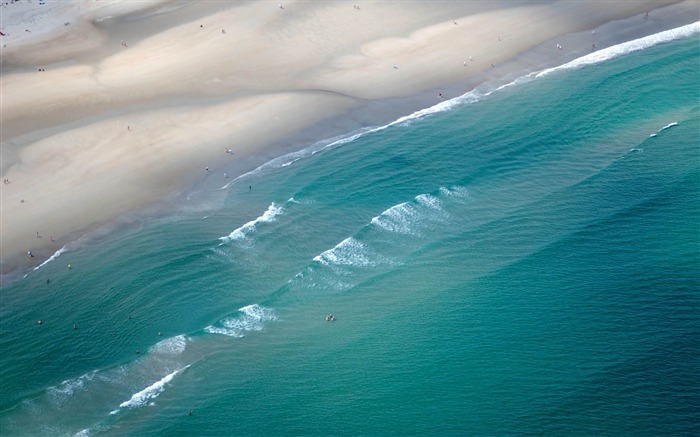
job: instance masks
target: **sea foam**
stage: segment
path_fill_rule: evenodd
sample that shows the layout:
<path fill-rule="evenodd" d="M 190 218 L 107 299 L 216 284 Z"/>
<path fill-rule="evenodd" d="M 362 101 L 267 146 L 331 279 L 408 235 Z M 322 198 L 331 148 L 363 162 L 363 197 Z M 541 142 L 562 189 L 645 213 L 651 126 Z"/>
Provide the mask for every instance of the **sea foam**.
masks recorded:
<path fill-rule="evenodd" d="M 644 37 L 599 50 L 559 66 L 543 70 L 535 75 L 536 78 L 540 78 L 560 70 L 567 70 L 598 63 L 623 55 L 648 48 L 652 46 L 672 41 L 673 40 L 690 36 L 700 31 L 700 21 L 697 22 Z"/>
<path fill-rule="evenodd" d="M 236 178 L 227 187 L 241 179 L 254 175 L 266 170 L 287 167 L 303 158 L 314 155 L 324 150 L 334 148 L 354 141 L 364 136 L 398 125 L 404 125 L 427 116 L 447 111 L 459 106 L 470 103 L 475 103 L 488 96 L 503 89 L 529 82 L 534 79 L 544 77 L 556 71 L 572 69 L 587 65 L 599 63 L 615 57 L 681 38 L 689 36 L 700 31 L 700 21 L 691 24 L 606 48 L 584 56 L 562 65 L 525 75 L 505 84 L 489 89 L 474 89 L 456 97 L 449 99 L 399 118 L 383 126 L 366 127 L 352 133 L 317 142 L 307 148 L 279 157 L 267 162 L 251 171 Z"/>

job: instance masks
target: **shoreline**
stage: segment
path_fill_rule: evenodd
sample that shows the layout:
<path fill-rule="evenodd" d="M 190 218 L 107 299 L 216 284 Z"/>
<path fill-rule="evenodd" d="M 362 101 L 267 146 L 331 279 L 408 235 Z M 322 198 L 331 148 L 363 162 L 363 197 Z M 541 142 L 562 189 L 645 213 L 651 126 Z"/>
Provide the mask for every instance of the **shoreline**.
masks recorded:
<path fill-rule="evenodd" d="M 330 64 L 345 63 L 345 69 L 333 77 L 316 65 L 318 85 L 331 85 L 313 89 L 309 86 L 293 88 L 288 82 L 286 91 L 228 87 L 229 94 L 220 99 L 213 95 L 218 88 L 200 90 L 180 98 L 181 105 L 162 105 L 168 94 L 139 102 L 146 108 L 151 104 L 156 110 L 135 111 L 126 102 L 110 109 L 117 115 L 107 116 L 104 111 L 87 118 L 78 114 L 73 121 L 57 120 L 36 131 L 20 126 L 19 133 L 7 140 L 3 135 L 2 178 L 11 178 L 11 184 L 2 186 L 3 244 L 0 265 L 3 283 L 23 274 L 44 262 L 59 249 L 95 232 L 172 211 L 172 201 L 197 187 L 212 191 L 213 179 L 226 169 L 233 180 L 275 158 L 304 149 L 320 140 L 351 132 L 369 125 L 382 125 L 439 102 L 437 92 L 450 99 L 484 84 L 511 80 L 533 71 L 562 64 L 590 52 L 591 36 L 589 28 L 556 36 L 498 62 L 496 67 L 483 69 L 456 80 L 430 83 L 413 80 L 424 87 L 418 93 L 403 89 L 391 89 L 389 95 L 376 96 L 377 90 L 364 91 L 347 83 L 348 66 L 359 59 L 334 59 Z M 162 131 L 157 151 L 149 150 L 138 158 L 144 160 L 134 169 L 134 160 L 119 162 L 121 149 L 107 153 L 105 142 L 102 149 L 82 157 L 83 162 L 100 158 L 106 160 L 98 176 L 88 169 L 82 174 L 67 176 L 61 172 L 67 167 L 60 163 L 47 167 L 49 144 L 62 134 L 63 141 L 74 141 L 82 134 L 96 139 L 107 132 L 115 142 L 124 135 L 123 126 L 128 123 L 138 115 L 145 128 L 135 122 L 133 128 L 148 135 L 156 122 L 168 125 L 165 129 L 177 130 L 184 119 L 189 123 L 194 109 L 207 114 L 195 125 L 203 128 L 182 139 Z M 75 211 L 64 211 L 62 217 L 50 216 L 48 221 L 12 220 L 7 200 L 17 201 L 8 191 L 15 184 L 18 167 L 30 174 L 49 174 L 67 178 L 66 187 L 70 189 L 72 206 L 90 213 L 104 209 L 102 216 L 97 214 L 86 223 L 76 224 Z M 665 7 L 651 9 L 648 21 L 637 13 L 621 20 L 609 20 L 595 26 L 598 49 L 697 21 L 698 6 L 686 1 L 666 7 L 667 2 L 652 2 Z M 46 216 L 66 207 L 67 195 L 56 186 L 53 191 L 47 187 L 48 181 L 36 181 L 29 191 L 48 205 L 32 206 L 35 217 Z M 159 157 L 164 154 L 178 154 L 178 159 L 165 165 L 154 181 L 153 175 L 144 177 L 137 174 L 162 164 Z M 259 125 L 234 126 L 226 115 L 242 109 Z M 110 180 L 111 185 L 99 184 L 81 196 L 73 191 L 93 178 Z M 406 41 L 390 41 L 382 46 L 362 44 L 363 50 L 394 50 Z M 61 222 L 57 232 L 50 234 L 39 226 L 50 222 Z M 448 22 L 420 28 L 417 32 L 442 32 L 437 28 L 453 24 Z M 221 147 L 229 142 L 246 143 L 235 147 L 233 155 L 224 154 Z M 116 187 L 124 188 L 121 198 L 104 196 L 102 190 L 112 193 Z M 285 119 L 274 127 L 268 122 L 270 114 Z M 312 114 L 299 114 L 299 105 L 316 108 Z M 192 162 L 194 143 L 200 151 L 197 162 Z M 7 234 L 19 231 L 26 235 L 9 240 Z M 27 149 L 35 148 L 35 154 L 27 159 Z M 553 41 L 564 46 L 564 50 L 556 51 Z M 78 66 L 68 66 L 68 70 L 87 71 Z M 57 235 L 57 243 L 49 242 L 49 235 Z M 34 258 L 26 258 L 26 250 L 33 250 Z M 73 152 L 78 154 L 87 147 L 83 144 Z M 403 62 L 396 70 L 410 69 Z M 0 116 L 4 128 L 8 123 L 7 118 Z M 58 153 L 52 157 L 57 160 L 66 157 Z M 129 77 L 122 75 L 116 79 L 129 81 Z M 32 239 L 36 230 L 42 237 Z M 507 43 L 510 37 L 504 35 L 502 42 Z M 202 174 L 210 164 L 212 171 Z M 148 183 L 159 186 L 145 189 Z M 110 68 L 121 68 L 119 62 Z"/>

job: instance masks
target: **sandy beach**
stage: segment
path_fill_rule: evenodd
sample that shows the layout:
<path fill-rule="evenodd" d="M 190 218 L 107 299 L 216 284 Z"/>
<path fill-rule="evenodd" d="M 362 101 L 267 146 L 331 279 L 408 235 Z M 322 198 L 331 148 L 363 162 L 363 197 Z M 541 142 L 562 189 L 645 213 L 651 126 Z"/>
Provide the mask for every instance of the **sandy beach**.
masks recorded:
<path fill-rule="evenodd" d="M 15 274 L 36 266 L 65 245 L 133 211 L 143 210 L 191 189 L 217 190 L 228 181 L 275 157 L 380 120 L 386 122 L 466 92 L 481 83 L 502 80 L 567 61 L 614 44 L 698 21 L 700 8 L 694 1 L 589 1 L 377 2 L 313 1 L 254 2 L 160 1 L 143 2 L 16 0 L 0 6 L 0 169 L 4 182 L 0 191 L 1 274 Z"/>

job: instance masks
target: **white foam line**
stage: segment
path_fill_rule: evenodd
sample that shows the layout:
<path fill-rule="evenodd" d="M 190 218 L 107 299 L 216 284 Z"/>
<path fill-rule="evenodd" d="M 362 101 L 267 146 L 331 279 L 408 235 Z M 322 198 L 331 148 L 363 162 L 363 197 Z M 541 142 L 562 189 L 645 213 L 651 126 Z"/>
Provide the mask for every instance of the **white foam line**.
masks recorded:
<path fill-rule="evenodd" d="M 284 212 L 284 208 L 273 202 L 261 216 L 245 224 L 231 232 L 228 236 L 221 237 L 219 238 L 223 243 L 243 238 L 248 234 L 255 231 L 256 227 L 259 223 L 270 222 L 274 221 L 276 217 Z"/>
<path fill-rule="evenodd" d="M 689 36 L 700 31 L 700 21 L 695 23 L 662 32 L 642 38 L 603 49 L 577 59 L 565 64 L 525 75 L 489 91 L 472 90 L 455 98 L 443 101 L 400 118 L 383 126 L 364 128 L 351 134 L 341 136 L 315 143 L 308 148 L 271 160 L 255 169 L 236 178 L 225 187 L 232 185 L 240 179 L 254 175 L 269 168 L 287 167 L 302 158 L 313 155 L 321 151 L 351 142 L 359 138 L 372 133 L 378 132 L 393 126 L 413 121 L 429 115 L 444 112 L 462 104 L 476 102 L 498 91 L 546 76 L 557 70 L 566 70 L 601 62 L 628 53 L 644 49 L 662 43 Z"/>
<path fill-rule="evenodd" d="M 379 227 L 388 231 L 406 234 L 415 234 L 415 229 L 416 223 L 419 219 L 419 212 L 414 208 L 412 204 L 408 202 L 404 202 L 393 206 L 384 211 L 379 215 L 372 218 L 371 223 Z"/>
<path fill-rule="evenodd" d="M 660 129 L 655 133 L 651 134 L 650 137 L 655 137 L 661 132 L 665 130 L 678 125 L 678 122 L 672 122 Z"/>
<path fill-rule="evenodd" d="M 50 257 L 42 263 L 34 268 L 33 270 L 35 271 L 39 269 L 48 263 L 54 260 L 58 257 L 63 253 L 67 251 L 67 250 L 66 246 L 63 246 Z"/>
<path fill-rule="evenodd" d="M 602 49 L 584 56 L 562 65 L 544 70 L 536 74 L 535 78 L 540 78 L 560 70 L 567 70 L 581 67 L 587 65 L 595 64 L 626 54 L 645 49 L 652 46 L 672 41 L 673 40 L 690 36 L 700 31 L 700 21 L 677 28 L 655 34 Z"/>
<path fill-rule="evenodd" d="M 146 402 L 159 396 L 165 389 L 165 385 L 171 381 L 179 373 L 190 367 L 190 364 L 182 369 L 173 372 L 167 375 L 160 380 L 133 395 L 129 400 L 121 403 L 118 409 L 113 410 L 109 415 L 114 415 L 124 408 L 131 408 L 140 407 L 146 404 Z"/>

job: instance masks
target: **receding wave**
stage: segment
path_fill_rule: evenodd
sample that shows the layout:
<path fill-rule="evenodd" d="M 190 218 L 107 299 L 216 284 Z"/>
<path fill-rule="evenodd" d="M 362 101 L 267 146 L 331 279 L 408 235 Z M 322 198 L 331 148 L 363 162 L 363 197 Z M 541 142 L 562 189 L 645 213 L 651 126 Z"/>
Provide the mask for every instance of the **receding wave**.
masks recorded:
<path fill-rule="evenodd" d="M 626 54 L 641 50 L 677 39 L 690 36 L 700 31 L 700 21 L 694 23 L 648 36 L 609 47 L 589 54 L 562 65 L 544 70 L 536 74 L 535 78 L 540 78 L 560 70 L 567 70 L 581 67 L 587 65 L 595 64 Z"/>
<path fill-rule="evenodd" d="M 224 243 L 244 238 L 255 231 L 260 223 L 266 223 L 273 222 L 276 218 L 278 216 L 284 213 L 284 208 L 273 202 L 262 215 L 234 230 L 227 236 L 218 238 Z"/>
<path fill-rule="evenodd" d="M 246 332 L 262 330 L 265 322 L 276 320 L 276 316 L 273 310 L 256 304 L 241 307 L 235 316 L 229 317 L 222 320 L 213 325 L 207 326 L 204 330 L 209 333 L 224 335 L 232 337 L 243 337 Z"/>
<path fill-rule="evenodd" d="M 164 391 L 167 384 L 178 374 L 190 367 L 189 365 L 188 365 L 167 375 L 160 380 L 140 391 L 132 395 L 130 399 L 120 404 L 118 409 L 116 409 L 110 412 L 111 415 L 117 414 L 121 409 L 128 408 L 136 408 L 144 406 L 151 400 L 156 398 Z"/>

